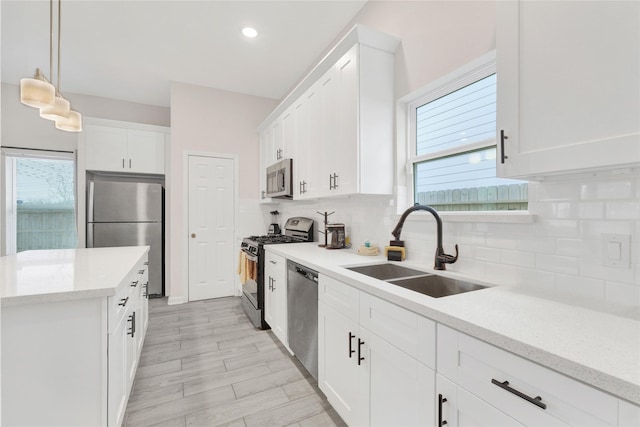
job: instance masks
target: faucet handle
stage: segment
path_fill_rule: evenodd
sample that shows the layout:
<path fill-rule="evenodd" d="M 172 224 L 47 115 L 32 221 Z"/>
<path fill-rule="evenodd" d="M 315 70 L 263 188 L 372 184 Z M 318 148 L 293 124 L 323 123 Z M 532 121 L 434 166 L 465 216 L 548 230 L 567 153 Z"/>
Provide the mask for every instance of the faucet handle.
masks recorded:
<path fill-rule="evenodd" d="M 456 262 L 457 261 L 459 252 L 458 251 L 458 246 L 456 243 L 455 248 L 455 256 L 443 253 L 443 254 L 438 255 L 438 257 L 437 257 L 440 262 L 445 263 L 451 264 Z"/>

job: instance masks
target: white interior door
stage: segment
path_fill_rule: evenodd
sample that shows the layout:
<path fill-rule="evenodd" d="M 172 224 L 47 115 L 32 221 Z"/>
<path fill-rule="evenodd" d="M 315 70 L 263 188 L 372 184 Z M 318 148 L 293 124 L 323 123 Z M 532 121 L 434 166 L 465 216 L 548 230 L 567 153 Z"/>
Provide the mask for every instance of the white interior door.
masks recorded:
<path fill-rule="evenodd" d="M 197 156 L 189 156 L 188 186 L 189 250 L 188 257 L 189 285 L 189 301 L 229 296 L 234 295 L 234 256 L 236 252 L 233 246 L 234 224 L 234 159 Z"/>

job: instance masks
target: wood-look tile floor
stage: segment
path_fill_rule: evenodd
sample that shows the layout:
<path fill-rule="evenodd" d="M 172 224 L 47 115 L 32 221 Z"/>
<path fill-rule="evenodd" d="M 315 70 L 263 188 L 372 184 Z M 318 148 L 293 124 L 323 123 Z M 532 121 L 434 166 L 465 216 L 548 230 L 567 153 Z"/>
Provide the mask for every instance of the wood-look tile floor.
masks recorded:
<path fill-rule="evenodd" d="M 228 297 L 172 306 L 167 305 L 166 298 L 150 300 L 149 324 L 132 392 L 128 403 L 124 421 L 124 426 L 301 426 L 346 426 L 317 387 L 316 382 L 295 358 L 291 356 L 270 331 L 256 330 L 242 311 L 239 297 Z"/>

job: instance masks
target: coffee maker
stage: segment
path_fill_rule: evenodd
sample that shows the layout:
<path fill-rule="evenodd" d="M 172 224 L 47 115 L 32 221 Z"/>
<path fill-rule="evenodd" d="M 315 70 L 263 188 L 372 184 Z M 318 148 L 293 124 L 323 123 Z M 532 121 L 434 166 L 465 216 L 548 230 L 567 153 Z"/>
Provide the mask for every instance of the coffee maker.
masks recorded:
<path fill-rule="evenodd" d="M 268 234 L 271 235 L 277 235 L 281 234 L 281 229 L 278 223 L 278 220 L 279 212 L 276 210 L 270 212 L 271 216 L 271 223 L 268 230 Z"/>

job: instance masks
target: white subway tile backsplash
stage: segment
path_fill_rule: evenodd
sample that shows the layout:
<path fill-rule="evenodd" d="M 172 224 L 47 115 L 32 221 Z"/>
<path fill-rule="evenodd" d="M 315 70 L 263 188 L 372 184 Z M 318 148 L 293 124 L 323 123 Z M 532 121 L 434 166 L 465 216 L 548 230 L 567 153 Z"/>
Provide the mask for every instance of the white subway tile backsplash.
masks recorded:
<path fill-rule="evenodd" d="M 623 202 L 620 201 L 616 202 L 607 202 L 606 207 L 606 219 L 624 219 L 635 220 L 640 218 L 640 202 L 636 201 L 635 202 L 627 201 Z"/>
<path fill-rule="evenodd" d="M 531 268 L 535 268 L 535 254 L 530 252 L 524 252 L 512 250 L 500 250 L 500 262 L 505 264 L 523 267 Z"/>
<path fill-rule="evenodd" d="M 605 299 L 607 303 L 609 303 L 627 306 L 632 306 L 636 307 L 640 306 L 640 288 L 639 286 L 610 281 L 606 281 L 605 284 Z"/>
<path fill-rule="evenodd" d="M 603 300 L 605 297 L 605 281 L 600 279 L 595 279 L 583 277 L 575 275 L 570 275 L 558 274 L 556 277 L 556 289 L 560 292 L 593 299 Z"/>
<path fill-rule="evenodd" d="M 529 212 L 537 215 L 535 222 L 519 224 L 443 221 L 444 248 L 446 253 L 454 253 L 454 243 L 460 245 L 460 257 L 457 263 L 447 266 L 448 270 L 462 273 L 471 277 L 505 285 L 530 286 L 583 297 L 609 304 L 625 304 L 640 307 L 640 174 L 637 170 L 630 173 L 613 176 L 580 177 L 529 183 Z M 288 217 L 296 215 L 307 216 L 315 219 L 317 228 L 322 229 L 321 218 L 316 211 L 336 211 L 335 220 L 342 219 L 350 228 L 354 249 L 366 240 L 377 243 L 383 248 L 392 238 L 391 231 L 399 219 L 395 206 L 388 197 L 370 196 L 354 196 L 347 198 L 303 202 L 284 202 L 277 205 L 283 223 Z M 436 226 L 432 216 L 411 214 L 401 234 L 406 243 L 408 260 L 428 265 L 432 264 L 436 243 Z M 631 262 L 627 269 L 602 266 L 602 234 L 631 235 Z M 252 201 L 241 207 L 241 215 L 249 220 L 252 229 L 266 226 L 269 222 L 268 212 L 275 206 L 261 207 L 264 221 L 257 221 L 248 208 L 255 205 Z"/>
<path fill-rule="evenodd" d="M 561 273 L 579 275 L 579 265 L 578 258 L 544 254 L 536 254 L 536 268 L 540 270 Z"/>
<path fill-rule="evenodd" d="M 578 219 L 600 219 L 604 217 L 604 202 L 583 202 L 578 204 Z"/>
<path fill-rule="evenodd" d="M 581 234 L 578 220 L 561 220 L 540 218 L 536 224 L 535 222 L 536 235 L 541 236 L 571 237 L 577 237 Z"/>
<path fill-rule="evenodd" d="M 598 240 L 575 239 L 563 238 L 559 238 L 556 242 L 556 249 L 555 253 L 558 255 L 579 258 L 601 260 L 601 253 L 602 243 Z"/>

